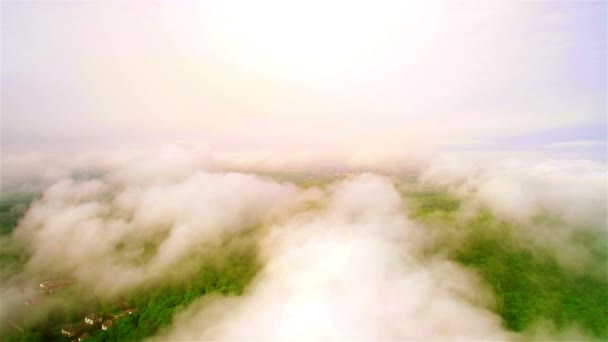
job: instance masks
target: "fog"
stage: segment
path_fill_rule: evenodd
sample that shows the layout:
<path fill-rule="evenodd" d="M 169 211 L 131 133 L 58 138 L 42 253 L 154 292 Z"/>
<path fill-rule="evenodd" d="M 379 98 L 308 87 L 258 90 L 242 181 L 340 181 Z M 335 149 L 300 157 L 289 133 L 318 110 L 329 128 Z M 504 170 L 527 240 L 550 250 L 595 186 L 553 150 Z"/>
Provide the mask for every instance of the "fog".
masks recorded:
<path fill-rule="evenodd" d="M 399 195 L 388 179 L 367 174 L 337 184 L 330 192 L 327 209 L 295 215 L 286 222 L 271 226 L 259 243 L 264 259 L 264 268 L 244 297 L 236 299 L 203 299 L 177 317 L 173 327 L 158 339 L 163 340 L 232 340 L 253 339 L 276 340 L 343 340 L 500 339 L 506 339 L 510 335 L 501 329 L 499 318 L 483 307 L 492 301 L 473 275 L 447 260 L 422 258 L 418 252 L 425 242 L 424 231 L 408 220 Z"/>
<path fill-rule="evenodd" d="M 471 156 L 457 154 L 436 159 L 422 174 L 421 180 L 430 184 L 447 187 L 456 194 L 473 198 L 487 206 L 497 214 L 509 219 L 515 219 L 520 222 L 529 222 L 537 215 L 544 212 L 558 216 L 566 222 L 585 225 L 591 228 L 606 227 L 606 199 L 607 173 L 606 164 L 582 159 L 574 160 L 558 159 L 520 158 L 513 157 L 505 158 Z"/>
<path fill-rule="evenodd" d="M 608 225 L 608 205 L 607 201 L 608 179 L 608 170 L 605 163 L 579 159 L 575 160 L 534 158 L 518 158 L 514 157 L 502 158 L 474 155 L 455 154 L 434 160 L 421 175 L 421 183 L 440 189 L 445 189 L 456 196 L 469 199 L 462 215 L 467 215 L 467 211 L 475 213 L 481 208 L 487 208 L 496 216 L 512 225 L 512 231 L 525 241 L 550 249 L 562 264 L 574 270 L 579 269 L 593 262 L 591 252 L 587 247 L 574 242 L 581 232 L 606 232 Z"/>
<path fill-rule="evenodd" d="M 175 314 L 171 325 L 160 330 L 151 340 L 283 340 L 288 339 L 311 340 L 516 340 L 531 336 L 554 339 L 589 338 L 574 324 L 558 331 L 540 318 L 533 329 L 517 333 L 506 329 L 496 310 L 498 298 L 476 271 L 448 257 L 463 240 L 445 242 L 450 233 L 478 211 L 487 210 L 508 224 L 520 243 L 540 252 L 547 250 L 565 268 L 574 272 L 588 272 L 587 265 L 604 265 L 586 247 L 575 242 L 579 231 L 606 232 L 606 164 L 581 160 L 549 160 L 529 158 L 481 158 L 454 154 L 432 161 L 414 184 L 404 183 L 405 174 L 340 173 L 337 180 L 310 187 L 253 173 L 223 171 L 204 154 L 172 146 L 154 154 L 105 159 L 104 155 L 90 156 L 99 166 L 55 161 L 60 173 L 37 175 L 36 187 L 44 192 L 33 202 L 8 241 L 24 246 L 29 258 L 22 271 L 2 280 L 2 329 L 32 293 L 23 290 L 36 281 L 51 277 L 70 276 L 87 290 L 88 296 L 111 299 L 157 284 L 188 281 L 202 256 L 223 252 L 236 240 L 255 246 L 260 270 L 241 296 L 203 296 Z M 463 205 L 447 228 L 439 231 L 412 217 L 413 206 L 404 200 L 403 188 L 440 189 L 462 200 Z M 39 321 L 52 311 L 73 304 L 53 300 L 41 306 Z M 88 166 L 88 176 L 82 176 L 82 165 Z M 29 182 L 15 177 L 21 188 Z M 602 280 L 601 273 L 591 275 Z"/>
<path fill-rule="evenodd" d="M 607 1 L 316 1 L 262 1 L 1 1 L 0 271 L 0 339 L 51 339 L 58 337 L 61 325 L 81 323 L 84 311 L 98 311 L 116 322 L 112 330 L 91 329 L 90 341 L 105 340 L 588 340 L 608 338 L 608 157 Z M 49 295 L 40 282 L 66 278 L 71 285 Z"/>
<path fill-rule="evenodd" d="M 32 206 L 15 233 L 15 238 L 27 244 L 32 253 L 27 265 L 28 270 L 34 272 L 53 271 L 59 274 L 69 273 L 101 296 L 110 296 L 127 287 L 138 285 L 155 278 L 161 278 L 172 267 L 178 266 L 195 252 L 220 245 L 224 238 L 260 223 L 274 206 L 295 191 L 292 186 L 276 184 L 243 174 L 210 174 L 200 172 L 170 183 L 161 182 L 145 186 L 127 186 L 110 181 L 104 182 L 97 180 L 75 182 L 70 180 L 61 181 L 47 189 L 41 199 Z M 133 259 L 145 258 L 144 242 L 158 243 L 156 253 L 142 266 L 128 265 Z"/>
<path fill-rule="evenodd" d="M 128 149 L 183 141 L 194 144 L 207 143 L 217 158 L 236 167 L 294 168 L 347 167 L 383 169 L 413 166 L 445 150 L 482 149 L 535 150 L 554 156 L 606 160 L 606 6 L 605 2 L 435 1 L 310 1 L 300 4 L 268 0 L 255 2 L 187 1 L 176 3 L 138 2 L 2 2 L 2 155 L 50 152 L 88 154 L 103 147 L 119 154 Z"/>

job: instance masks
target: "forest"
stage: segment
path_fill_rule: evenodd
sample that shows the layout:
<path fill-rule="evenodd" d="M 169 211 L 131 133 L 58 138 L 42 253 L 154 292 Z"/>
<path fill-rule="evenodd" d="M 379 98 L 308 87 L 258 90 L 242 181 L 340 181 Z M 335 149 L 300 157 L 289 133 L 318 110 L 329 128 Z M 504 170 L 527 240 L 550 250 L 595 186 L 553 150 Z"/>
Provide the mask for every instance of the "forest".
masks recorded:
<path fill-rule="evenodd" d="M 413 220 L 439 237 L 426 251 L 427 255 L 446 254 L 449 259 L 479 274 L 496 298 L 496 304 L 489 308 L 500 316 L 505 329 L 531 337 L 539 322 L 548 322 L 557 332 L 575 324 L 599 341 L 608 338 L 608 281 L 606 232 L 578 232 L 576 242 L 589 251 L 593 257 L 584 269 L 574 272 L 565 269 L 552 255 L 549 250 L 521 243 L 514 228 L 517 223 L 504 221 L 494 215 L 490 210 L 484 209 L 464 220 L 458 217 L 464 201 L 443 190 L 409 189 L 413 183 L 405 181 L 406 185 L 401 193 L 404 207 L 408 209 Z M 201 257 L 196 263 L 195 272 L 178 282 L 151 284 L 130 291 L 119 299 L 128 307 L 136 308 L 131 314 L 123 315 L 107 330 L 91 330 L 88 341 L 138 341 L 155 335 L 171 324 L 175 315 L 203 296 L 241 296 L 261 268 L 255 244 L 249 244 L 246 248 L 230 249 Z M 22 331 L 8 327 L 3 333 L 3 341 L 66 341 L 60 329 L 67 324 L 80 324 L 85 314 L 91 311 L 106 315 L 121 312 L 114 301 L 92 299 L 84 306 L 74 306 L 51 313 L 46 321 L 28 326 Z M 35 196 L 25 196 L 18 199 L 4 200 L 1 204 L 2 242 L 1 259 L 3 280 L 20 271 L 28 258 L 27 250 L 10 243 L 11 233 L 28 206 Z M 48 295 L 78 298 L 83 296 L 77 284 L 61 293 Z M 538 220 L 551 220 L 539 216 Z M 21 322 L 11 322 L 20 327 Z"/>

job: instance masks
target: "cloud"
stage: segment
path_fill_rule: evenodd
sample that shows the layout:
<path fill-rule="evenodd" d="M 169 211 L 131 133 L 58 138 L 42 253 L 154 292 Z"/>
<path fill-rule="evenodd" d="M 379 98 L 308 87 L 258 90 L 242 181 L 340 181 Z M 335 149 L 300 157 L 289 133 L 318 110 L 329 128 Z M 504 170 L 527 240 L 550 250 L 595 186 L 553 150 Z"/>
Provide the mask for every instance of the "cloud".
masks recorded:
<path fill-rule="evenodd" d="M 476 212 L 480 207 L 487 208 L 502 221 L 510 223 L 514 232 L 521 238 L 552 250 L 561 263 L 569 267 L 579 268 L 592 260 L 590 253 L 584 246 L 574 243 L 581 233 L 592 233 L 605 232 L 608 216 L 607 212 L 608 170 L 606 164 L 587 160 L 520 158 L 515 157 L 501 158 L 477 155 L 454 154 L 435 159 L 420 177 L 421 182 L 429 186 L 444 188 L 456 196 L 463 198 L 471 211 Z"/>
<path fill-rule="evenodd" d="M 2 312 L 16 312 L 30 294 L 20 290 L 38 280 L 65 275 L 72 277 L 97 297 L 109 299 L 149 285 L 188 279 L 199 256 L 215 254 L 236 237 L 244 237 L 257 248 L 261 269 L 241 297 L 202 297 L 176 315 L 172 324 L 152 339 L 163 340 L 290 339 L 458 340 L 478 339 L 509 340 L 523 337 L 506 329 L 496 311 L 497 302 L 492 293 L 476 272 L 448 259 L 450 246 L 430 253 L 450 235 L 411 220 L 397 176 L 391 178 L 372 174 L 345 175 L 320 187 L 301 188 L 293 184 L 245 173 L 223 171 L 213 150 L 168 146 L 157 152 L 142 151 L 109 157 L 105 154 L 77 156 L 71 159 L 17 158 L 11 160 L 24 169 L 41 162 L 60 163 L 62 172 L 38 179 L 47 182 L 41 197 L 32 204 L 11 238 L 24 245 L 29 256 L 25 269 L 4 283 Z M 594 260 L 591 252 L 572 242 L 578 232 L 599 232 L 606 227 L 606 164 L 582 160 L 552 160 L 498 156 L 493 158 L 460 154 L 437 159 L 420 175 L 420 187 L 445 188 L 464 203 L 450 225 L 483 207 L 510 224 L 520 242 L 551 250 L 561 264 L 574 270 Z M 534 336 L 559 336 L 550 328 L 539 327 Z M 61 307 L 65 303 L 53 302 L 46 307 Z M 86 177 L 80 175 L 85 168 L 92 174 Z M 30 175 L 19 180 L 27 186 Z"/>
<path fill-rule="evenodd" d="M 529 221 L 545 210 L 569 223 L 584 223 L 595 227 L 605 225 L 606 207 L 607 169 L 605 164 L 586 160 L 574 160 L 558 159 L 538 160 L 514 158 L 498 159 L 478 157 L 471 158 L 462 154 L 437 158 L 421 176 L 423 182 L 448 187 L 459 194 L 477 199 L 505 218 Z"/>
<path fill-rule="evenodd" d="M 26 267 L 29 272 L 64 274 L 71 275 L 98 295 L 103 297 L 112 296 L 152 279 L 157 279 L 173 267 L 177 267 L 202 248 L 218 247 L 225 239 L 263 222 L 273 208 L 297 191 L 295 187 L 261 179 L 255 176 L 235 173 L 216 174 L 201 172 L 196 172 L 179 180 L 168 178 L 164 182 L 142 185 L 142 183 L 124 184 L 124 170 L 119 169 L 114 173 L 110 173 L 107 178 L 83 181 L 63 180 L 47 189 L 40 200 L 34 203 L 13 235 L 27 245 L 31 255 Z M 145 243 L 156 245 L 157 249 L 153 255 L 146 256 Z M 141 265 L 129 263 L 132 259 L 145 261 Z"/>
<path fill-rule="evenodd" d="M 177 316 L 172 327 L 158 338 L 162 340 L 237 340 L 248 339 L 283 340 L 370 339 L 374 340 L 435 339 L 507 339 L 510 335 L 501 328 L 499 318 L 485 307 L 493 301 L 472 273 L 442 258 L 423 260 L 418 252 L 424 242 L 424 233 L 405 216 L 399 194 L 388 179 L 371 175 L 363 175 L 333 186 L 327 208 L 313 212 L 306 212 L 291 218 L 286 222 L 270 227 L 259 244 L 265 266 L 244 297 L 211 300 L 205 297 Z"/>
<path fill-rule="evenodd" d="M 394 171 L 418 169 L 425 159 L 422 153 L 403 158 L 400 152 L 389 149 L 376 153 L 372 153 L 364 149 L 350 156 L 343 151 L 330 149 L 315 151 L 307 149 L 293 151 L 286 147 L 276 154 L 276 150 L 251 150 L 247 149 L 240 151 L 214 150 L 205 144 L 180 142 L 175 144 L 153 145 L 148 147 L 127 149 L 116 152 L 112 149 L 101 149 L 72 153 L 58 152 L 54 153 L 46 152 L 3 153 L 2 160 L 1 189 L 5 192 L 38 192 L 63 179 L 73 177 L 84 179 L 105 174 L 110 182 L 126 185 L 143 184 L 182 179 L 198 171 L 240 171 L 244 172 L 259 171 L 314 171 L 378 170 L 383 169 Z M 394 162 L 401 159 L 401 163 Z"/>

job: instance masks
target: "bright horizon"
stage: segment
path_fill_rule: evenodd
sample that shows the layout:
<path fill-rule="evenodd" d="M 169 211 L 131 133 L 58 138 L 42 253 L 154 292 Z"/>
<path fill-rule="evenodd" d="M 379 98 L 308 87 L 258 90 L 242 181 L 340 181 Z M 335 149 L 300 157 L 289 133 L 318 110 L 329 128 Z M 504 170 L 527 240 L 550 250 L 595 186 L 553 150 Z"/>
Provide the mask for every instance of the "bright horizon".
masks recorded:
<path fill-rule="evenodd" d="M 472 152 L 539 155 L 551 158 L 606 160 L 606 2 L 586 2 L 452 1 L 311 2 L 289 4 L 281 1 L 245 2 L 113 2 L 2 2 L 2 156 L 36 153 L 70 154 L 95 150 L 119 151 L 179 144 L 210 150 L 216 158 L 240 168 L 306 168 L 333 167 L 378 169 L 413 166 L 447 152 Z"/>

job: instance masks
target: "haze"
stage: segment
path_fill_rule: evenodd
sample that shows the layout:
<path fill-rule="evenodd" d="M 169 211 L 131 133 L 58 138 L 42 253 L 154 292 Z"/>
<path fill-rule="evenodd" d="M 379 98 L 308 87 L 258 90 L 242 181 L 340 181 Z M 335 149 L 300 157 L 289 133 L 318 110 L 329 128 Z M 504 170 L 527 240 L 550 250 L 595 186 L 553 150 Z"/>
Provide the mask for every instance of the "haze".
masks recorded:
<path fill-rule="evenodd" d="M 150 147 L 176 143 L 192 144 L 212 150 L 219 158 L 242 167 L 295 168 L 328 167 L 380 168 L 418 164 L 446 151 L 495 150 L 539 153 L 543 155 L 606 160 L 606 2 L 434 1 L 326 2 L 286 3 L 282 1 L 240 2 L 36 2 L 2 1 L 2 155 L 35 151 L 58 153 Z"/>
<path fill-rule="evenodd" d="M 608 319 L 607 10 L 607 1 L 269 1 L 1 1 L 0 341 L 214 341 L 218 340 L 387 341 L 608 341 Z"/>

